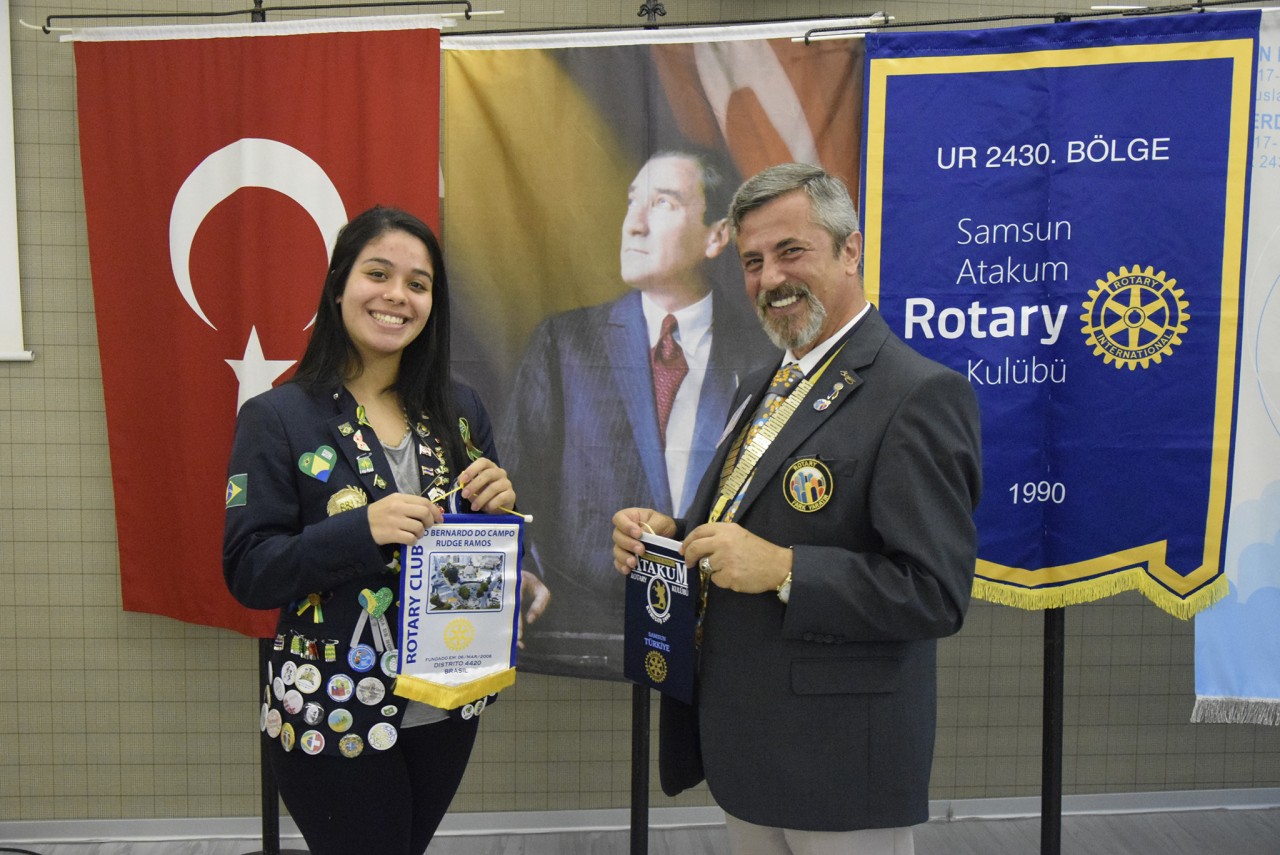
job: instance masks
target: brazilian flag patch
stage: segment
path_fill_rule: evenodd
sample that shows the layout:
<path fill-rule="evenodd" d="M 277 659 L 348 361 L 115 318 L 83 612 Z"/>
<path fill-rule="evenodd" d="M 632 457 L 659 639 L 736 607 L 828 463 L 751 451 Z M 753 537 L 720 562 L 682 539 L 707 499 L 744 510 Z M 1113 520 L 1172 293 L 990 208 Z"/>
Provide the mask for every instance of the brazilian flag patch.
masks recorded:
<path fill-rule="evenodd" d="M 247 502 L 247 474 L 235 474 L 228 479 L 226 490 L 226 508 L 245 506 Z"/>

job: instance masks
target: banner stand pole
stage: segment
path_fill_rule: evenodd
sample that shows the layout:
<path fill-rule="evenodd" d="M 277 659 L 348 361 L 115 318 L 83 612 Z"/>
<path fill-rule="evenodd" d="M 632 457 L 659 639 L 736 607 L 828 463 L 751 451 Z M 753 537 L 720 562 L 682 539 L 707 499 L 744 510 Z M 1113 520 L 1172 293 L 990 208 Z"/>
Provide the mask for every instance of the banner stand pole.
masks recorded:
<path fill-rule="evenodd" d="M 1062 788 L 1064 699 L 1065 607 L 1044 610 L 1043 707 L 1042 734 L 1041 855 L 1060 855 L 1061 849 Z"/>
<path fill-rule="evenodd" d="M 1064 683 L 1065 608 L 1053 608 L 1044 611 L 1043 707 L 1042 727 L 1041 855 L 1060 855 L 1061 843 Z M 1071 23 L 1072 15 L 1065 13 L 1058 13 L 1054 15 L 1054 24 Z"/>
<path fill-rule="evenodd" d="M 280 850 L 279 845 L 279 801 L 278 790 L 267 759 L 268 737 L 265 731 L 259 735 L 262 822 L 262 849 L 244 855 L 307 855 L 307 850 Z M 259 638 L 258 646 L 259 687 L 266 686 L 271 648 L 273 639 Z"/>
<path fill-rule="evenodd" d="M 650 734 L 650 689 L 646 686 L 632 684 L 632 747 L 630 829 L 630 855 L 647 855 Z"/>

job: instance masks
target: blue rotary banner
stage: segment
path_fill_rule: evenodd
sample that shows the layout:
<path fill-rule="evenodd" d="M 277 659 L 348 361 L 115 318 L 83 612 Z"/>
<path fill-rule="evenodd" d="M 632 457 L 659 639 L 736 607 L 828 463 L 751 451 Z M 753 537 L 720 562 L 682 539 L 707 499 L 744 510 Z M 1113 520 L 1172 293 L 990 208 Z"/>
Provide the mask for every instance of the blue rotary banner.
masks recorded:
<path fill-rule="evenodd" d="M 1170 613 L 1187 618 L 1226 593 L 1222 564 L 1233 428 L 1253 68 L 1259 20 L 1253 12 L 1039 26 L 982 32 L 868 35 L 864 198 L 867 294 L 907 343 L 969 377 L 983 409 L 985 492 L 977 517 L 980 535 L 977 597 L 1025 608 L 1054 608 L 1137 588 Z"/>

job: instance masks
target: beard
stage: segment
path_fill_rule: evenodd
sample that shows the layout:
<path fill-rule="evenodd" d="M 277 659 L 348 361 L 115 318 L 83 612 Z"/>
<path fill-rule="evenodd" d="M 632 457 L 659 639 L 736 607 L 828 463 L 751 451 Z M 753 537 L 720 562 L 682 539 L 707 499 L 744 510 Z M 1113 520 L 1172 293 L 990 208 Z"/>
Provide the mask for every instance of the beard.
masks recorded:
<path fill-rule="evenodd" d="M 757 297 L 755 307 L 756 313 L 768 338 L 778 349 L 795 351 L 809 346 L 814 342 L 826 318 L 826 309 L 806 286 L 791 282 L 786 282 L 769 292 L 761 292 Z M 808 312 L 782 317 L 772 317 L 767 314 L 768 303 L 796 295 L 805 305 Z"/>

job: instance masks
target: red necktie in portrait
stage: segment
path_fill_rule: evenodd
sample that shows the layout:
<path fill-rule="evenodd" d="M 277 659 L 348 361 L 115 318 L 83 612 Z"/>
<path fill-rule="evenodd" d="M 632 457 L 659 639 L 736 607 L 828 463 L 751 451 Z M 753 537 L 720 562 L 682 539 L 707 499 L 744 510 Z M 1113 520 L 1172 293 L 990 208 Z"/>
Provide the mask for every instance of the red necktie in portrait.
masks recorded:
<path fill-rule="evenodd" d="M 677 321 L 674 315 L 667 314 L 663 321 L 659 338 L 651 353 L 651 362 L 660 441 L 665 449 L 665 434 L 674 400 L 681 384 L 688 372 L 688 366 L 682 349 L 673 337 L 677 327 Z"/>

